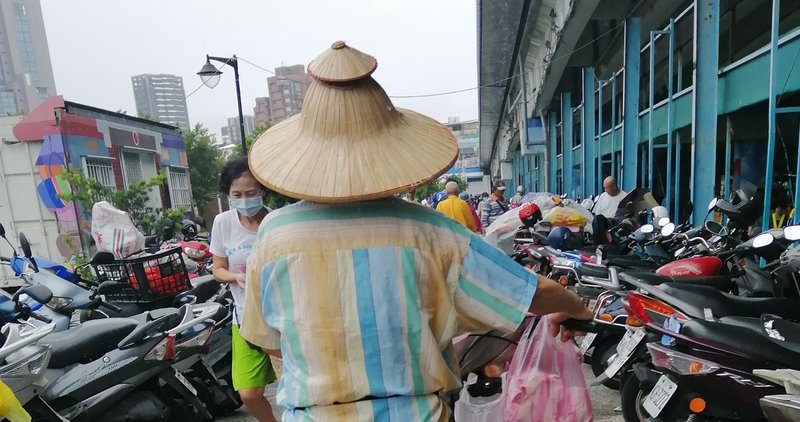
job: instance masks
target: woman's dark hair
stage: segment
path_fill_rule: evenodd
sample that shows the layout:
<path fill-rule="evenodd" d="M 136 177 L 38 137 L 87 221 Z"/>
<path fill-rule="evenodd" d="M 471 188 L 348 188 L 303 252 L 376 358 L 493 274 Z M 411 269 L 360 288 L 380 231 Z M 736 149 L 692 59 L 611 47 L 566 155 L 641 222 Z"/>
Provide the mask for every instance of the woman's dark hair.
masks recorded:
<path fill-rule="evenodd" d="M 224 165 L 221 171 L 219 182 L 219 186 L 220 192 L 226 195 L 230 192 L 230 189 L 233 182 L 247 172 L 250 172 L 247 157 L 239 157 L 230 161 Z M 264 189 L 263 185 L 261 189 Z"/>

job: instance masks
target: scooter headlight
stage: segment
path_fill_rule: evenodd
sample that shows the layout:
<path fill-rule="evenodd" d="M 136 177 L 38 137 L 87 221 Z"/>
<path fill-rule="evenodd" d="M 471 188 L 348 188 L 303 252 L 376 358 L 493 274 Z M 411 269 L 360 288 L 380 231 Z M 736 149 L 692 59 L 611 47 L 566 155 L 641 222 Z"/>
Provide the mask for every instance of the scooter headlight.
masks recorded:
<path fill-rule="evenodd" d="M 184 249 L 184 253 L 190 258 L 196 260 L 203 259 L 205 256 L 205 252 L 201 250 L 193 248 L 187 247 L 185 248 Z"/>
<path fill-rule="evenodd" d="M 41 349 L 32 354 L 25 356 L 19 360 L 12 362 L 0 367 L 0 379 L 6 380 L 22 378 L 38 375 L 45 369 L 49 363 L 51 354 L 51 350 L 49 346 L 36 346 Z M 29 348 L 25 348 L 24 350 L 29 350 Z M 6 361 L 10 360 L 7 357 Z"/>
<path fill-rule="evenodd" d="M 61 309 L 71 304 L 74 299 L 67 297 L 63 297 L 53 296 L 51 300 L 45 305 L 52 309 L 57 310 Z"/>

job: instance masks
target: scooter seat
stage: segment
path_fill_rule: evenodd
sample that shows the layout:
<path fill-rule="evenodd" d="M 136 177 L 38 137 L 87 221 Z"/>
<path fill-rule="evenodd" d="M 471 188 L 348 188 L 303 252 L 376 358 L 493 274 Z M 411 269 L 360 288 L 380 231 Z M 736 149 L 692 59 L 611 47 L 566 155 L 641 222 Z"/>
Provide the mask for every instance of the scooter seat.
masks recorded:
<path fill-rule="evenodd" d="M 608 279 L 609 275 L 607 267 L 603 265 L 592 264 L 588 263 L 583 263 L 578 267 L 577 271 L 580 276 L 588 276 L 601 278 Z"/>
<path fill-rule="evenodd" d="M 797 368 L 800 361 L 800 353 L 789 349 L 777 346 L 766 334 L 760 333 L 748 324 L 739 323 L 735 325 L 721 322 L 714 322 L 699 320 L 692 320 L 683 324 L 680 333 L 687 337 L 704 341 L 723 350 L 733 350 L 741 352 L 749 357 L 757 359 L 763 359 L 778 365 L 790 368 Z M 754 325 L 761 321 L 754 318 Z"/>
<path fill-rule="evenodd" d="M 735 316 L 743 317 L 760 318 L 762 314 L 769 313 L 794 321 L 800 321 L 800 308 L 795 301 L 787 298 L 754 298 L 737 296 L 725 293 L 713 287 L 695 284 L 686 284 L 679 278 L 680 283 L 665 284 L 658 287 L 669 295 L 687 303 L 692 304 L 702 309 L 706 308 L 710 309 L 713 316 L 717 318 Z"/>
<path fill-rule="evenodd" d="M 62 368 L 69 365 L 79 363 L 87 363 L 99 358 L 105 353 L 116 348 L 118 343 L 135 329 L 138 325 L 135 320 L 127 318 L 112 318 L 108 319 L 90 320 L 66 331 L 58 332 L 47 335 L 39 342 L 51 345 L 51 356 L 49 364 L 49 368 Z"/>
<path fill-rule="evenodd" d="M 722 275 L 703 277 L 677 277 L 661 275 L 655 273 L 643 272 L 624 272 L 619 275 L 620 280 L 629 283 L 641 283 L 653 286 L 678 283 L 692 287 L 696 286 L 705 288 L 710 287 L 715 290 L 730 291 L 734 286 L 734 282 L 732 276 L 728 275 Z"/>
<path fill-rule="evenodd" d="M 189 296 L 194 296 L 198 304 L 206 301 L 219 291 L 221 286 L 213 277 L 197 284 L 190 289 L 177 295 L 175 301 L 178 305 L 185 298 Z"/>
<path fill-rule="evenodd" d="M 659 267 L 659 264 L 648 260 L 643 260 L 637 256 L 627 255 L 620 256 L 612 256 L 608 258 L 607 265 L 610 265 L 626 269 L 641 270 L 655 269 Z"/>

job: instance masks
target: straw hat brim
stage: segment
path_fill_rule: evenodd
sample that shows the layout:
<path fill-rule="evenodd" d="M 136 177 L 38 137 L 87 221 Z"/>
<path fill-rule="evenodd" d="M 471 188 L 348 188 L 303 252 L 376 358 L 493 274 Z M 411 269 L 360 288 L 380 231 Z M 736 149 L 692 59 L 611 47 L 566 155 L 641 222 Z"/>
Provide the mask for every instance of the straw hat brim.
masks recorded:
<path fill-rule="evenodd" d="M 338 136 L 326 139 L 321 133 L 305 131 L 299 114 L 276 125 L 258 137 L 249 152 L 249 165 L 252 173 L 260 183 L 269 189 L 293 198 L 326 203 L 354 202 L 386 197 L 413 189 L 439 177 L 452 167 L 458 157 L 458 147 L 453 132 L 433 119 L 409 110 L 396 109 L 394 123 L 367 137 Z"/>

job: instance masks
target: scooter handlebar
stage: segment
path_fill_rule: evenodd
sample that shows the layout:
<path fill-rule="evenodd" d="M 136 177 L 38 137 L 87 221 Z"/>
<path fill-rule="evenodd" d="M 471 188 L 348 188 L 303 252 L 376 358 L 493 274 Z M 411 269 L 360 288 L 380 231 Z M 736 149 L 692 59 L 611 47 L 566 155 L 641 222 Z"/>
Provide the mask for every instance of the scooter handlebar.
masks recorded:
<path fill-rule="evenodd" d="M 122 309 L 118 307 L 117 306 L 107 302 L 105 300 L 101 300 L 98 304 L 100 306 L 110 310 L 117 313 L 121 313 Z"/>
<path fill-rule="evenodd" d="M 590 333 L 594 333 L 599 332 L 601 328 L 595 321 L 591 320 L 585 320 L 569 319 L 562 322 L 561 325 L 565 328 L 581 332 Z"/>

